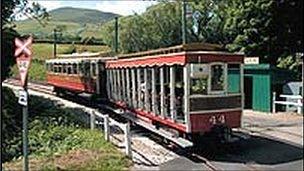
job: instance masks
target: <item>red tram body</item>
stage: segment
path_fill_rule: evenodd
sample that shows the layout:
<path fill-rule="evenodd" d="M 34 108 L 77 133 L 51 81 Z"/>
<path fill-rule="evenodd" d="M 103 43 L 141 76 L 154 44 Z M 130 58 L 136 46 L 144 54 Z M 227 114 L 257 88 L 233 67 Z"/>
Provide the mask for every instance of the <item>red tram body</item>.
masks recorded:
<path fill-rule="evenodd" d="M 62 61 L 55 59 L 47 61 L 48 73 L 47 79 L 49 84 L 61 89 L 67 89 L 71 91 L 94 93 L 100 94 L 109 100 L 127 111 L 131 112 L 133 117 L 153 126 L 174 130 L 184 137 L 188 135 L 201 134 L 211 131 L 214 127 L 221 126 L 230 129 L 240 127 L 241 123 L 243 104 L 243 54 L 239 54 L 217 51 L 218 47 L 210 44 L 188 44 L 169 48 L 137 53 L 118 56 L 114 58 L 106 58 L 101 57 L 93 58 L 76 58 L 74 64 L 72 59 L 61 59 Z M 59 69 L 55 69 L 58 63 L 64 64 L 66 62 L 66 68 L 71 65 L 71 69 L 65 69 L 67 74 L 58 74 Z"/>

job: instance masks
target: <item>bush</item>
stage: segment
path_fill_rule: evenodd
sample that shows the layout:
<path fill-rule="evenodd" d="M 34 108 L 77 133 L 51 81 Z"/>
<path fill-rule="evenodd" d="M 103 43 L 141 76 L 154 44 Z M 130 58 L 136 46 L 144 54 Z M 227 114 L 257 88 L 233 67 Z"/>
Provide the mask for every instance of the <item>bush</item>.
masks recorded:
<path fill-rule="evenodd" d="M 37 139 L 41 141 L 41 135 L 37 134 L 38 133 L 45 130 L 49 127 L 53 130 L 53 127 L 61 127 L 57 129 L 54 128 L 53 137 L 49 137 L 51 140 L 47 143 L 52 143 L 57 140 L 60 141 L 71 132 L 64 132 L 64 127 L 84 128 L 89 126 L 89 117 L 83 114 L 83 112 L 81 109 L 61 108 L 54 102 L 48 99 L 40 97 L 34 96 L 29 96 L 29 115 L 28 119 L 29 123 L 30 141 L 30 152 L 34 152 L 41 148 L 41 147 L 46 145 L 37 144 Z M 13 91 L 8 88 L 4 87 L 2 89 L 2 96 L 3 98 L 2 103 L 3 109 L 2 114 L 2 118 L 3 122 L 2 129 L 3 134 L 2 135 L 3 141 L 1 145 L 2 151 L 2 158 L 4 162 L 17 158 L 22 155 L 22 118 L 21 107 L 17 103 L 18 100 Z"/>
<path fill-rule="evenodd" d="M 16 105 L 18 100 L 13 91 L 8 88 L 4 87 L 2 87 L 2 98 L 3 98 L 1 103 L 2 105 L 2 141 L 1 145 L 2 151 L 2 159 L 3 161 L 7 161 L 17 156 L 21 156 L 22 141 L 21 143 L 22 129 L 22 117 L 21 110 L 18 104 L 16 107 Z"/>

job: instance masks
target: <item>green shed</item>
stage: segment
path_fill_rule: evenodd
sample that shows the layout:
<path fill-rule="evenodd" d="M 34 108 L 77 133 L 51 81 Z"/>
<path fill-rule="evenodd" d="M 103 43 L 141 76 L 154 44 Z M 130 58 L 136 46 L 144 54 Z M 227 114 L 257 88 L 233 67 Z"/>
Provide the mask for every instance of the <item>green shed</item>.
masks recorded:
<path fill-rule="evenodd" d="M 272 92 L 276 92 L 277 95 L 281 94 L 283 85 L 289 81 L 293 80 L 293 73 L 289 71 L 277 68 L 268 64 L 255 64 L 251 65 L 245 65 L 244 70 L 244 82 L 245 104 L 245 109 L 251 109 L 257 111 L 267 112 L 271 112 L 272 108 Z"/>

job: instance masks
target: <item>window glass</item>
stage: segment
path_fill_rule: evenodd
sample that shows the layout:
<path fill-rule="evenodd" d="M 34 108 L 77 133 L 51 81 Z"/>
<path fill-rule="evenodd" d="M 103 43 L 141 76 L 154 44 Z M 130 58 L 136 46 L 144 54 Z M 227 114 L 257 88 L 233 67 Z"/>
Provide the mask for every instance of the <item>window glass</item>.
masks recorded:
<path fill-rule="evenodd" d="M 191 95 L 195 94 L 206 95 L 208 94 L 208 84 L 209 72 L 209 68 L 208 64 L 191 64 L 190 82 L 190 93 Z"/>
<path fill-rule="evenodd" d="M 72 65 L 70 64 L 68 65 L 67 66 L 67 74 L 72 74 Z"/>
<path fill-rule="evenodd" d="M 216 64 L 218 65 L 211 65 L 211 91 L 223 91 L 224 89 L 224 65 Z"/>
<path fill-rule="evenodd" d="M 96 76 L 96 63 L 92 63 L 92 76 Z"/>
<path fill-rule="evenodd" d="M 77 74 L 77 64 L 74 63 L 72 66 L 73 72 L 71 73 L 76 74 Z"/>

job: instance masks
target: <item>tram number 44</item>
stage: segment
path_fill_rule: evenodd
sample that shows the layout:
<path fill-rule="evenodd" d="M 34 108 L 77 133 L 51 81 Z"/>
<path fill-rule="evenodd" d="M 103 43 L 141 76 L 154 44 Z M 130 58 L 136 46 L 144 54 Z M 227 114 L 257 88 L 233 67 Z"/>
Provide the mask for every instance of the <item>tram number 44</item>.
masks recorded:
<path fill-rule="evenodd" d="M 218 123 L 224 124 L 225 122 L 225 115 L 221 114 L 222 115 L 214 115 L 210 117 L 209 122 L 214 125 Z"/>

